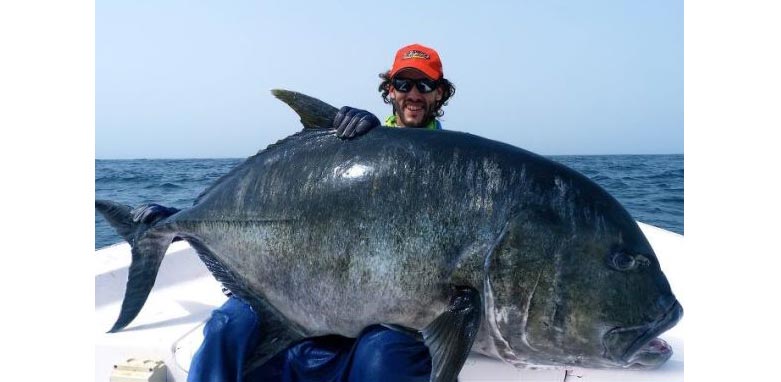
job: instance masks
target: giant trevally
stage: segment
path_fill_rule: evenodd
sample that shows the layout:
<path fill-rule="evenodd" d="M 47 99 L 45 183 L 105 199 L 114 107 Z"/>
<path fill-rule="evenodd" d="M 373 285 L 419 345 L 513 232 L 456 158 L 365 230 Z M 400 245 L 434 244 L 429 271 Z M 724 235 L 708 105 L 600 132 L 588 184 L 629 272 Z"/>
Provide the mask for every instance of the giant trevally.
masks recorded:
<path fill-rule="evenodd" d="M 353 140 L 339 140 L 329 128 L 336 108 L 296 92 L 273 92 L 297 111 L 305 128 L 250 157 L 200 194 L 192 207 L 181 210 L 152 205 L 136 209 L 109 201 L 96 201 L 96 207 L 132 246 L 132 261 L 120 316 L 111 331 L 121 330 L 137 316 L 151 290 L 166 249 L 175 238 L 186 239 L 218 280 L 255 309 L 266 333 L 249 363 L 257 366 L 301 338 L 331 334 L 355 337 L 366 327 L 377 323 L 418 335 L 432 354 L 432 381 L 454 381 L 471 349 L 521 367 L 570 366 L 605 368 L 643 368 L 659 366 L 671 356 L 672 348 L 657 336 L 680 320 L 683 310 L 671 290 L 653 250 L 630 214 L 607 192 L 585 176 L 558 163 L 513 146 L 461 132 L 379 127 Z"/>

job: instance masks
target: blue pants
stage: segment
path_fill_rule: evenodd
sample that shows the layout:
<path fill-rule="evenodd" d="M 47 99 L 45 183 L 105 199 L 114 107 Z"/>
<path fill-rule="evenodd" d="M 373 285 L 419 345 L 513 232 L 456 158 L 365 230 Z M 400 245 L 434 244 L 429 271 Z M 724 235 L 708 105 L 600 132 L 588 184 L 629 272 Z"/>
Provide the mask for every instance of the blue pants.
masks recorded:
<path fill-rule="evenodd" d="M 391 382 L 428 382 L 431 369 L 431 360 L 428 350 L 423 343 L 408 335 L 379 326 L 368 327 L 355 339 L 333 335 L 306 339 L 294 344 L 286 350 L 281 352 L 264 365 L 245 376 L 243 366 L 246 357 L 251 354 L 262 335 L 262 317 L 258 317 L 247 304 L 235 297 L 231 297 L 222 307 L 214 311 L 204 328 L 204 341 L 192 360 L 187 382 L 243 381 L 248 382 L 362 382 L 366 381 Z"/>

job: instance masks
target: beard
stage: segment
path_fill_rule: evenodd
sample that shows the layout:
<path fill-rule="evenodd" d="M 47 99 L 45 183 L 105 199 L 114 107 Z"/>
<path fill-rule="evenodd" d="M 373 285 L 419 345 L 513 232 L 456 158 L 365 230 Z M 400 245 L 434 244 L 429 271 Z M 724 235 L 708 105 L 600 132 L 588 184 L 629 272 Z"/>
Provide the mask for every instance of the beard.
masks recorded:
<path fill-rule="evenodd" d="M 395 113 L 397 117 L 397 124 L 406 127 L 413 127 L 418 128 L 425 127 L 431 123 L 435 118 L 435 105 L 427 103 L 425 100 L 418 102 L 410 102 L 405 100 L 403 103 L 394 99 L 392 102 Z M 423 117 L 419 121 L 417 118 L 413 119 L 407 118 L 404 107 L 411 104 L 422 107 L 423 111 Z"/>

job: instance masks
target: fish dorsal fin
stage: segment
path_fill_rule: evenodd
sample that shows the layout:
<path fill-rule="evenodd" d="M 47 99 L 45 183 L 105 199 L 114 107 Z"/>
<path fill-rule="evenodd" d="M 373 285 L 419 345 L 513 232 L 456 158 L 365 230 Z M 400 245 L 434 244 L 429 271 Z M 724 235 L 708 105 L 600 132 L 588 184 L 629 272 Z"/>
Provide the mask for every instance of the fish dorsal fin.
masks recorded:
<path fill-rule="evenodd" d="M 280 89 L 272 89 L 271 91 L 274 96 L 287 104 L 300 116 L 304 128 L 324 128 L 328 129 L 332 128 L 333 120 L 337 113 L 338 109 L 320 100 L 298 92 Z"/>

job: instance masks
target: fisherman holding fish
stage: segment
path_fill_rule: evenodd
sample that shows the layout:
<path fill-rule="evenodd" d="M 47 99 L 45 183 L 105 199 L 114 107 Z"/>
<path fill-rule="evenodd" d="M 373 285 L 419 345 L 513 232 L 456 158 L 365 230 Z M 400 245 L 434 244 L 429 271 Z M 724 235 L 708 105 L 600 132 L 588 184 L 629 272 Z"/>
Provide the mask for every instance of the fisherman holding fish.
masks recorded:
<path fill-rule="evenodd" d="M 264 333 L 263 317 L 256 315 L 247 303 L 231 295 L 229 300 L 212 314 L 204 329 L 204 341 L 193 358 L 188 378 L 188 382 L 223 381 L 373 381 L 430 381 L 431 361 L 428 348 L 412 335 L 377 325 L 366 328 L 356 340 L 335 335 L 307 339 L 297 343 L 279 354 L 266 364 L 244 376 L 245 362 Z M 380 74 L 381 82 L 378 89 L 385 103 L 392 105 L 392 113 L 385 121 L 385 126 L 441 130 L 442 126 L 438 118 L 444 114 L 442 108 L 455 93 L 454 85 L 444 77 L 440 57 L 434 49 L 413 43 L 398 50 L 391 69 Z M 340 109 L 333 121 L 333 127 L 338 138 L 349 139 L 360 136 L 381 125 L 379 118 L 367 111 L 346 106 Z"/>
<path fill-rule="evenodd" d="M 304 94 L 277 89 L 271 92 L 297 112 L 305 128 L 250 157 L 201 193 L 191 207 L 181 210 L 151 204 L 136 208 L 108 200 L 95 200 L 95 207 L 131 246 L 132 258 L 120 314 L 109 332 L 121 331 L 137 317 L 151 291 L 169 244 L 179 238 L 187 241 L 215 278 L 235 295 L 205 324 L 203 345 L 193 359 L 189 372 L 190 381 L 410 381 L 455 382 L 471 350 L 519 367 L 573 367 L 652 370 L 671 358 L 674 349 L 658 336 L 681 320 L 683 309 L 671 289 L 651 245 L 630 213 L 608 192 L 588 177 L 555 161 L 508 144 L 461 132 L 381 128 L 345 144 L 323 127 L 342 127 L 343 138 L 357 136 L 379 124 L 368 113 L 339 109 Z M 422 81 L 443 79 L 433 51 L 415 47 L 403 49 L 388 75 L 388 89 L 397 125 L 429 126 L 446 96 Z M 425 76 L 408 77 L 412 68 Z M 434 67 L 433 78 L 425 73 Z"/>

